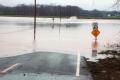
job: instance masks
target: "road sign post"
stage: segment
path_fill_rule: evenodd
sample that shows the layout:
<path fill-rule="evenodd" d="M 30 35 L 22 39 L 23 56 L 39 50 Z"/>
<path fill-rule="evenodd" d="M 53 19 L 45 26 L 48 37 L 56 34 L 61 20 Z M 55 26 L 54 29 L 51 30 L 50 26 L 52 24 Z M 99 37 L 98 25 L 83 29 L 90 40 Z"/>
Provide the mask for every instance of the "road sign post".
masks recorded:
<path fill-rule="evenodd" d="M 96 23 L 91 24 L 93 25 L 93 31 L 91 33 L 95 38 L 96 40 L 97 38 L 100 33 L 100 31 L 98 29 L 98 23 L 94 22 Z"/>

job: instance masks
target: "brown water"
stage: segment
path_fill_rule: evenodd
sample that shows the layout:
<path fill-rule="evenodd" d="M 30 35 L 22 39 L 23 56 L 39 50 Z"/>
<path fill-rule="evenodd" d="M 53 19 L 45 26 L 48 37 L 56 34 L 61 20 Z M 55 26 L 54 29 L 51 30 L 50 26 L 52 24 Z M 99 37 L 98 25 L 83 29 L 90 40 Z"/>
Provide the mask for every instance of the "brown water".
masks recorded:
<path fill-rule="evenodd" d="M 77 54 L 79 50 L 81 56 L 92 57 L 92 56 L 94 57 L 98 56 L 94 53 L 92 55 L 92 45 L 94 41 L 94 37 L 91 34 L 92 28 L 91 24 L 93 23 L 91 22 L 98 22 L 99 24 L 99 29 L 101 32 L 101 34 L 99 36 L 97 41 L 99 46 L 98 47 L 98 51 L 103 50 L 105 45 L 108 43 L 113 43 L 113 42 L 118 40 L 119 36 L 120 28 L 120 20 L 114 20 L 90 19 L 62 19 L 61 24 L 59 20 L 60 19 L 55 19 L 55 24 L 52 23 L 52 19 L 47 18 L 43 19 L 44 18 L 38 18 L 37 21 L 37 29 L 36 38 L 37 36 L 35 43 L 33 40 L 33 20 L 32 18 L 14 17 L 0 17 L 0 57 L 4 57 L 11 56 L 19 55 L 37 51 L 57 52 L 60 52 L 70 54 Z"/>

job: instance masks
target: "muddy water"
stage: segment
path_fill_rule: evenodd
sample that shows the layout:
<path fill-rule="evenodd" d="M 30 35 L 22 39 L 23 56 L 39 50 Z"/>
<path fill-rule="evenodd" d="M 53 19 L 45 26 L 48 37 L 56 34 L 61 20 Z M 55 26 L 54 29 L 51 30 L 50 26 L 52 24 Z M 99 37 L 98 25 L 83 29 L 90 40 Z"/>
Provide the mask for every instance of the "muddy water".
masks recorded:
<path fill-rule="evenodd" d="M 120 21 L 118 20 L 114 20 L 90 19 L 62 19 L 61 24 L 59 19 L 55 19 L 55 21 L 53 25 L 52 19 L 48 18 L 42 19 L 44 18 L 37 18 L 37 26 L 36 41 L 33 41 L 33 20 L 32 18 L 14 17 L 0 17 L 0 57 L 4 57 L 11 56 L 19 55 L 28 53 L 40 51 L 55 52 L 60 52 L 70 54 L 75 54 L 75 55 L 79 52 L 81 56 L 92 57 L 97 57 L 97 54 L 94 52 L 92 52 L 93 47 L 92 46 L 94 42 L 94 38 L 91 34 L 92 28 L 91 24 L 93 23 L 91 22 L 98 22 L 99 24 L 99 29 L 101 33 L 98 38 L 97 42 L 98 48 L 97 46 L 98 51 L 102 50 L 107 43 L 113 43 L 113 41 L 117 41 L 118 37 L 119 39 L 120 25 Z"/>

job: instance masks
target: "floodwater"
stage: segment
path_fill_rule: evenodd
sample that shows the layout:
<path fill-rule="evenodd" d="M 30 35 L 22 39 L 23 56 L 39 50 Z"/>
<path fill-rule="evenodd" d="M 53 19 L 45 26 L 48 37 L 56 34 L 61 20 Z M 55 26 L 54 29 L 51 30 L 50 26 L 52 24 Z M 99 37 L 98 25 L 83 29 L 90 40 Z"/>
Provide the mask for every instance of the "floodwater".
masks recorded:
<path fill-rule="evenodd" d="M 94 38 L 91 34 L 92 29 L 92 25 L 90 25 L 94 22 L 98 22 L 99 26 L 100 34 L 97 41 L 97 46 L 98 44 L 97 50 L 100 51 L 104 49 L 104 45 L 109 44 L 107 43 L 112 43 L 117 41 L 119 37 L 120 29 L 120 20 L 111 20 L 93 19 L 63 19 L 62 18 L 61 23 L 59 19 L 55 19 L 54 24 L 51 18 L 37 18 L 37 24 L 36 41 L 34 41 L 33 36 L 33 18 L 15 17 L 0 17 L 0 57 L 3 57 L 14 56 L 28 53 L 42 51 L 53 52 L 57 52 L 69 54 L 74 54 L 76 55 L 79 51 L 80 55 L 80 56 L 84 56 L 89 58 L 93 57 L 97 57 L 97 54 L 93 52 L 92 52 L 93 47 L 92 46 L 95 42 L 94 43 Z"/>

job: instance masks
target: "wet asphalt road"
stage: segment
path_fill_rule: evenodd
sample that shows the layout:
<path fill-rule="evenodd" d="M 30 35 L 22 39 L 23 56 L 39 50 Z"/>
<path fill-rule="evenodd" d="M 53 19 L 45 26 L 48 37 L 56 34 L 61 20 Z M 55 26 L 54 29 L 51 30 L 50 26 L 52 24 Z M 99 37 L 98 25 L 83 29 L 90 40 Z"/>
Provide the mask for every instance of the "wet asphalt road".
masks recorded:
<path fill-rule="evenodd" d="M 44 73 L 54 74 L 61 75 L 75 75 L 76 73 L 76 66 L 77 56 L 73 55 L 59 53 L 47 52 L 34 52 L 36 53 L 31 53 L 17 56 L 13 57 L 0 58 L 0 70 L 4 70 L 4 69 L 9 67 L 11 65 L 18 63 L 22 64 L 13 70 L 7 73 L 11 74 L 9 73 L 35 73 L 39 74 Z"/>

